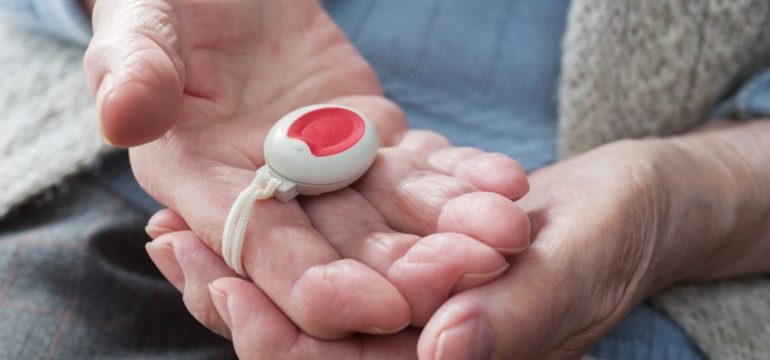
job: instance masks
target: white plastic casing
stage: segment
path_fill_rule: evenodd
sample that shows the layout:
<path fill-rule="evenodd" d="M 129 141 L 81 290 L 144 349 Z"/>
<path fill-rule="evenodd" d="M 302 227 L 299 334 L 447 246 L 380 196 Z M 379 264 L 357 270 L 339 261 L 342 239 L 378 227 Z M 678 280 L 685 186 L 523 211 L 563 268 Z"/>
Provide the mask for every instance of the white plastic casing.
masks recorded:
<path fill-rule="evenodd" d="M 362 114 L 350 108 L 338 105 L 319 104 L 304 107 L 287 114 L 276 123 L 269 132 L 264 143 L 264 154 L 267 168 L 285 183 L 276 191 L 276 198 L 282 201 L 288 201 L 297 194 L 306 195 L 316 195 L 341 189 L 353 183 L 366 172 L 375 160 L 379 143 L 379 136 L 372 123 Z M 289 137 L 289 130 L 295 122 L 307 114 L 324 109 L 340 109 L 356 115 L 364 124 L 363 132 L 354 144 L 334 154 L 318 156 L 313 153 L 310 146 L 303 140 Z M 259 171 L 269 170 L 264 168 Z"/>

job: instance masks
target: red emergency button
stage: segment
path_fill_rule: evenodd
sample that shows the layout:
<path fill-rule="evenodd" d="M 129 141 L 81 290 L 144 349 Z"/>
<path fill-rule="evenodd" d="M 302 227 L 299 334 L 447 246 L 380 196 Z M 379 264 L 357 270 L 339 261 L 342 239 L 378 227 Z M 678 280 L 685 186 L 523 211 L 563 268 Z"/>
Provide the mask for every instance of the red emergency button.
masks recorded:
<path fill-rule="evenodd" d="M 265 138 L 263 149 L 266 165 L 269 171 L 285 185 L 291 183 L 294 190 L 292 194 L 288 188 L 276 190 L 276 197 L 286 202 L 298 194 L 305 195 L 315 195 L 340 189 L 352 183 L 363 175 L 376 159 L 379 142 L 379 137 L 376 130 L 366 116 L 353 109 L 338 105 L 326 104 L 317 104 L 300 108 L 285 115 L 275 123 Z"/>
<path fill-rule="evenodd" d="M 318 157 L 323 157 L 338 154 L 354 146 L 363 136 L 365 129 L 365 123 L 357 114 L 349 110 L 342 108 L 331 107 L 318 109 L 303 115 L 290 126 L 287 137 L 300 140 L 307 144 L 312 154 Z"/>

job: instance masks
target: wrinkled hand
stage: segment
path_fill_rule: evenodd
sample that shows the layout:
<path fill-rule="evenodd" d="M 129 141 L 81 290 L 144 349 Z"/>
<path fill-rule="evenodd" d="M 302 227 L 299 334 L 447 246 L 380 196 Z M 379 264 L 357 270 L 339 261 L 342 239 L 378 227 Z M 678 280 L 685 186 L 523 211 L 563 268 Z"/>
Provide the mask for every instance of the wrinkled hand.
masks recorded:
<path fill-rule="evenodd" d="M 609 145 L 534 173 L 531 177 L 532 191 L 521 201 L 533 221 L 534 242 L 527 251 L 514 257 L 511 266 L 500 278 L 489 284 L 456 294 L 438 309 L 421 333 L 414 329 L 387 336 L 358 335 L 338 341 L 321 341 L 303 334 L 257 286 L 239 279 L 227 278 L 214 281 L 210 289 L 217 310 L 225 317 L 239 356 L 245 359 L 280 357 L 297 359 L 315 357 L 342 358 L 414 358 L 418 352 L 421 359 L 481 359 L 491 357 L 505 359 L 576 359 L 616 325 L 632 307 L 654 290 L 672 282 L 666 263 L 656 263 L 668 257 L 665 232 L 671 194 L 660 169 L 670 164 L 661 162 L 659 144 L 625 141 Z M 214 279 L 232 275 L 222 261 L 187 231 L 168 232 L 165 239 L 179 245 L 174 249 L 186 279 L 206 284 Z M 217 262 L 217 275 L 210 276 L 207 266 Z"/>
<path fill-rule="evenodd" d="M 85 69 L 97 94 L 103 132 L 109 142 L 130 147 L 132 166 L 142 187 L 172 210 L 159 215 L 168 217 L 149 226 L 148 232 L 164 232 L 157 224 L 184 223 L 218 254 L 224 219 L 237 194 L 245 188 L 263 162 L 262 140 L 274 121 L 291 110 L 311 103 L 335 102 L 356 108 L 367 115 L 379 130 L 384 147 L 370 173 L 353 188 L 330 195 L 282 204 L 272 200 L 260 202 L 249 221 L 244 251 L 244 267 L 252 280 L 290 320 L 308 334 L 327 339 L 343 337 L 353 332 L 384 333 L 395 331 L 410 323 L 420 326 L 451 293 L 488 282 L 508 265 L 502 254 L 513 254 L 528 246 L 529 222 L 523 212 L 508 199 L 522 196 L 528 189 L 522 167 L 506 157 L 471 149 L 451 148 L 445 139 L 428 132 L 406 132 L 406 121 L 398 108 L 383 98 L 374 73 L 315 1 L 297 0 L 286 1 L 208 0 L 195 1 L 99 0 L 94 10 L 94 37 L 86 56 Z M 194 282 L 184 277 L 185 302 L 200 322 L 222 330 L 222 319 L 212 309 L 206 282 Z M 156 262 L 163 262 L 181 241 L 160 241 L 161 247 L 148 247 Z"/>
<path fill-rule="evenodd" d="M 499 358 L 526 359 L 576 359 L 620 322 L 630 310 L 649 294 L 671 282 L 666 270 L 671 248 L 664 242 L 670 240 L 669 221 L 673 187 L 667 174 L 672 156 L 663 157 L 665 140 L 617 142 L 535 172 L 530 176 L 531 192 L 520 202 L 531 218 L 533 242 L 531 248 L 514 258 L 510 267 L 503 276 L 492 283 L 454 296 L 439 309 L 424 330 L 419 341 L 419 353 L 422 359 L 433 359 L 439 353 L 448 353 L 480 356 L 492 354 Z"/>

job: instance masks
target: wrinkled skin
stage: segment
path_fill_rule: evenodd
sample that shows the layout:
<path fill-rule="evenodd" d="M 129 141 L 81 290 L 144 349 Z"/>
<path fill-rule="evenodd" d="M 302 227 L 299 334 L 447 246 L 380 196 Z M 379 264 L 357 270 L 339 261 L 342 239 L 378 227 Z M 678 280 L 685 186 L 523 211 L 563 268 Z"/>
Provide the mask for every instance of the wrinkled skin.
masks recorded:
<path fill-rule="evenodd" d="M 309 358 L 479 358 L 556 359 L 577 357 L 618 322 L 630 308 L 651 291 L 685 278 L 704 279 L 768 271 L 766 257 L 770 244 L 766 199 L 767 123 L 738 127 L 689 140 L 690 158 L 681 162 L 671 142 L 649 140 L 611 144 L 531 175 L 532 190 L 520 203 L 530 217 L 511 201 L 525 195 L 528 186 L 520 167 L 504 156 L 451 146 L 435 133 L 407 131 L 400 109 L 383 98 L 378 82 L 366 63 L 313 1 L 177 0 L 100 0 L 94 10 L 95 38 L 87 54 L 86 72 L 96 93 L 106 140 L 121 146 L 132 146 L 132 163 L 143 187 L 170 208 L 154 216 L 147 229 L 155 239 L 147 250 L 162 272 L 182 291 L 188 308 L 203 324 L 233 339 L 237 353 L 244 358 Z M 229 205 L 262 163 L 261 140 L 272 122 L 291 109 L 316 102 L 334 102 L 356 107 L 372 118 L 383 137 L 383 148 L 370 174 L 350 190 L 287 204 L 261 203 L 250 223 L 244 262 L 253 282 L 235 277 L 218 255 L 222 224 Z M 375 334 L 395 332 L 407 323 L 427 326 L 422 330 L 408 329 L 384 336 L 351 335 L 356 332 Z M 517 254 L 527 246 L 531 218 L 533 246 L 507 263 L 503 255 Z"/>
<path fill-rule="evenodd" d="M 655 262 L 664 230 L 670 196 L 660 176 L 660 147 L 655 144 L 627 141 L 606 146 L 567 161 L 542 169 L 531 176 L 531 191 L 521 202 L 533 221 L 533 244 L 527 251 L 516 256 L 502 277 L 489 284 L 454 295 L 439 308 L 423 330 L 409 329 L 395 335 L 379 336 L 360 335 L 337 341 L 321 341 L 303 334 L 258 287 L 245 281 L 231 278 L 233 273 L 191 233 L 180 219 L 169 213 L 161 213 L 153 220 L 167 224 L 167 231 L 159 235 L 155 242 L 171 248 L 186 281 L 203 285 L 212 283 L 210 290 L 218 313 L 224 314 L 239 356 L 246 359 L 279 357 L 306 358 L 322 354 L 335 358 L 414 358 L 416 345 L 421 359 L 433 359 L 442 354 L 451 358 L 469 358 L 562 359 L 578 358 L 593 344 L 606 334 L 642 299 L 655 289 L 672 281 L 656 276 L 664 272 Z M 485 333 L 487 348 L 473 344 Z M 464 327 L 454 327 L 470 319 L 484 319 Z M 211 264 L 216 263 L 217 274 L 210 273 Z"/>
<path fill-rule="evenodd" d="M 528 185 L 521 166 L 505 156 L 468 148 L 452 148 L 447 140 L 432 132 L 407 131 L 405 118 L 397 106 L 383 98 L 381 87 L 369 66 L 315 1 L 245 1 L 101 0 L 94 6 L 94 38 L 86 54 L 85 69 L 95 93 L 105 139 L 119 146 L 130 146 L 131 165 L 143 189 L 171 209 L 214 253 L 220 253 L 220 238 L 229 206 L 263 163 L 262 142 L 271 125 L 286 112 L 305 105 L 323 102 L 343 104 L 364 112 L 379 130 L 383 147 L 369 173 L 351 189 L 320 197 L 282 204 L 274 200 L 261 201 L 254 211 L 246 235 L 243 262 L 250 279 L 304 332 L 321 339 L 339 339 L 355 332 L 378 334 L 395 332 L 410 324 L 421 326 L 451 294 L 490 282 L 508 266 L 505 256 L 525 250 L 529 243 L 529 219 L 513 201 L 527 193 Z M 187 281 L 184 300 L 195 317 L 221 333 L 228 333 L 205 287 L 192 287 Z M 169 261 L 168 248 L 150 248 L 150 254 L 171 279 L 179 274 L 160 264 Z M 149 224 L 149 233 L 163 232 L 165 225 Z M 474 208 L 472 217 L 463 213 Z"/>

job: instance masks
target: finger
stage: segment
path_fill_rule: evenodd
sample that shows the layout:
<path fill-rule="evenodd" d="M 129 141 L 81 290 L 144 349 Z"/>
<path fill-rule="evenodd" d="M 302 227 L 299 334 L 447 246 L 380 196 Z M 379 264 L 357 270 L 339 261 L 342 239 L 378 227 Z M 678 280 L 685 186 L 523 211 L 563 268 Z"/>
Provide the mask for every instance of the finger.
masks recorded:
<path fill-rule="evenodd" d="M 449 300 L 439 308 L 422 333 L 418 348 L 421 359 L 438 359 L 449 353 L 460 358 L 505 358 L 528 359 L 555 358 L 579 358 L 582 348 L 569 343 L 568 337 L 576 325 L 585 330 L 585 323 L 575 321 L 576 318 L 592 311 L 583 311 L 567 306 L 580 298 L 569 291 L 570 286 L 553 281 L 552 275 L 558 271 L 569 271 L 566 266 L 549 262 L 542 253 L 531 250 L 516 259 L 511 267 L 501 278 L 487 285 L 458 294 Z M 600 334 L 603 330 L 598 327 L 585 332 Z"/>
<path fill-rule="evenodd" d="M 485 153 L 485 152 L 480 149 L 471 147 L 447 147 L 449 148 L 439 149 L 429 155 L 428 162 L 431 168 L 440 173 L 447 174 L 453 174 L 456 168 L 461 164 L 468 160 Z"/>
<path fill-rule="evenodd" d="M 471 184 L 461 179 L 424 170 L 419 158 L 428 159 L 430 150 L 443 145 L 438 141 L 425 139 L 426 149 L 422 152 L 413 145 L 408 145 L 409 151 L 396 147 L 380 149 L 376 161 L 365 176 L 354 186 L 383 216 L 389 225 L 396 231 L 424 236 L 438 232 L 456 232 L 469 235 L 496 248 L 510 253 L 527 246 L 529 229 L 519 224 L 528 224 L 526 217 L 516 204 L 499 195 L 480 192 Z M 465 205 L 479 214 L 466 216 L 461 214 Z"/>
<path fill-rule="evenodd" d="M 375 208 L 355 190 L 348 188 L 339 191 L 314 197 L 308 197 L 300 199 L 301 203 L 313 225 L 329 242 L 342 257 L 358 260 L 382 274 L 386 273 L 388 268 L 399 258 L 405 255 L 413 245 L 419 241 L 420 237 L 415 235 L 397 232 L 390 228 L 385 220 Z"/>
<path fill-rule="evenodd" d="M 340 359 L 374 358 L 383 359 L 407 359 L 416 358 L 415 348 L 417 335 L 414 331 L 405 331 L 398 334 L 385 336 L 355 336 L 339 341 L 321 341 L 308 336 L 299 331 L 271 300 L 254 284 L 236 278 L 226 278 L 213 282 L 210 288 L 211 296 L 218 310 L 227 321 L 231 329 L 236 353 L 240 359 L 302 359 L 317 358 Z"/>
<path fill-rule="evenodd" d="M 386 276 L 399 290 L 409 303 L 412 311 L 412 325 L 422 327 L 439 307 L 451 294 L 491 282 L 501 275 L 508 266 L 505 258 L 495 250 L 473 239 L 461 234 L 441 233 L 428 236 L 423 238 L 387 270 Z"/>
<path fill-rule="evenodd" d="M 352 189 L 347 189 L 319 197 L 303 199 L 302 203 L 314 225 L 330 242 L 343 257 L 355 259 L 370 266 L 393 283 L 408 302 L 412 311 L 412 325 L 422 326 L 439 305 L 445 301 L 451 293 L 480 285 L 493 280 L 502 273 L 507 266 L 507 262 L 501 254 L 485 244 L 461 234 L 446 233 L 430 235 L 424 238 L 396 232 L 389 228 L 382 217 L 362 196 Z"/>
<path fill-rule="evenodd" d="M 177 20 L 168 6 L 159 6 L 160 2 L 104 0 L 96 3 L 93 14 L 94 36 L 86 53 L 84 64 L 85 72 L 96 98 L 103 134 L 106 140 L 114 145 L 128 147 L 150 142 L 164 134 L 177 119 L 183 95 L 185 71 L 182 59 L 179 54 L 180 43 Z"/>
<path fill-rule="evenodd" d="M 352 260 L 342 260 L 328 242 L 312 227 L 303 210 L 294 202 L 284 204 L 272 199 L 257 202 L 254 206 L 245 235 L 242 257 L 244 268 L 251 279 L 266 292 L 285 313 L 308 334 L 326 339 L 343 337 L 352 332 L 386 333 L 399 330 L 409 322 L 409 307 L 395 287 L 369 267 Z M 153 166 L 148 170 L 141 161 L 135 169 L 138 177 L 148 176 L 146 171 L 152 171 L 155 181 L 152 190 L 158 192 L 161 201 L 177 211 L 211 248 L 221 255 L 221 240 L 224 222 L 230 207 L 240 191 L 246 188 L 254 175 L 253 171 L 210 165 L 199 159 L 189 160 L 167 161 L 173 166 Z M 132 150 L 133 156 L 147 147 Z M 197 167 L 190 170 L 184 166 Z M 190 178 L 189 173 L 198 174 Z"/>
<path fill-rule="evenodd" d="M 512 199 L 519 199 L 528 192 L 529 186 L 525 170 L 518 162 L 502 154 L 496 153 L 485 153 L 477 148 L 442 148 L 430 155 L 428 162 L 433 169 L 441 173 L 454 176 L 467 181 L 483 191 L 493 192 Z"/>
<path fill-rule="evenodd" d="M 240 359 L 269 359 L 278 356 L 289 359 L 298 357 L 293 351 L 301 351 L 300 347 L 292 346 L 302 334 L 271 300 L 268 296 L 255 285 L 246 281 L 235 278 L 224 278 L 210 284 L 209 290 L 216 308 L 230 329 L 236 353 Z"/>
<path fill-rule="evenodd" d="M 415 154 L 430 154 L 442 149 L 450 147 L 451 143 L 447 138 L 433 131 L 417 130 L 411 130 L 406 133 L 396 146 L 400 149 L 406 152 Z M 413 159 L 418 163 L 421 168 L 426 168 L 428 156 L 415 156 Z"/>
<path fill-rule="evenodd" d="M 202 324 L 213 331 L 225 337 L 230 337 L 229 330 L 215 308 L 210 296 L 208 287 L 211 282 L 221 278 L 239 276 L 231 270 L 217 254 L 212 251 L 191 231 L 177 231 L 165 234 L 154 241 L 147 244 L 147 250 L 151 258 L 158 268 L 174 286 L 182 292 L 185 305 L 191 314 Z"/>
<path fill-rule="evenodd" d="M 444 205 L 437 221 L 437 228 L 444 232 L 454 232 L 461 233 L 480 240 L 504 254 L 511 255 L 521 252 L 529 246 L 531 229 L 529 217 L 518 205 L 498 194 L 486 192 L 478 192 L 459 196 L 449 201 Z"/>
<path fill-rule="evenodd" d="M 373 165 L 365 175 L 353 186 L 384 216 L 390 226 L 396 230 L 402 232 L 420 235 L 425 235 L 436 232 L 436 222 L 444 204 L 454 197 L 476 191 L 474 187 L 466 182 L 447 176 L 424 171 L 413 159 L 426 155 L 422 153 L 408 153 L 397 147 L 380 149 Z"/>
<path fill-rule="evenodd" d="M 152 239 L 155 239 L 165 234 L 178 231 L 189 230 L 189 226 L 180 215 L 170 209 L 162 209 L 154 214 L 149 220 L 145 230 Z"/>

